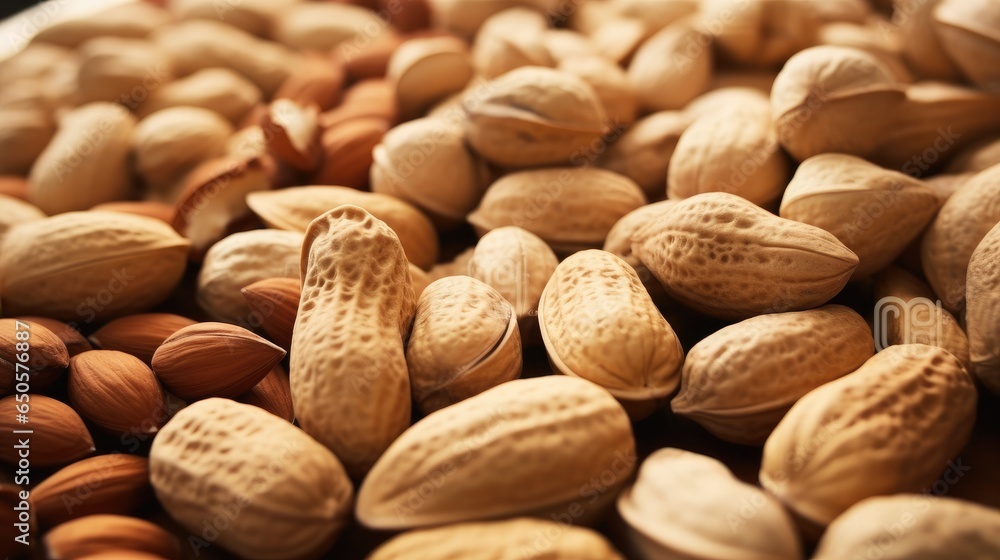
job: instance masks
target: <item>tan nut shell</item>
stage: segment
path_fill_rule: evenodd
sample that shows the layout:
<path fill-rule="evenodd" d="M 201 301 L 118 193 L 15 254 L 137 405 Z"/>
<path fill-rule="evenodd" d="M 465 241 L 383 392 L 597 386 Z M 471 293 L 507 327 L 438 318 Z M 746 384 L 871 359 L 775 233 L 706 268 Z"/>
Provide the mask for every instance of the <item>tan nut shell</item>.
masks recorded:
<path fill-rule="evenodd" d="M 150 453 L 151 481 L 160 502 L 171 516 L 194 534 L 201 534 L 205 524 L 236 509 L 240 515 L 228 517 L 230 523 L 227 529 L 218 533 L 217 544 L 243 557 L 257 559 L 288 559 L 314 556 L 328 549 L 347 520 L 353 500 L 352 485 L 338 459 L 320 444 L 289 423 L 261 409 L 225 399 L 214 398 L 195 403 L 180 411 L 155 437 Z"/>
<path fill-rule="evenodd" d="M 478 74 L 490 79 L 495 78 L 517 68 L 528 66 L 553 67 L 554 63 L 544 42 L 544 34 L 549 25 L 542 13 L 525 7 L 515 7 L 498 12 L 487 19 L 479 29 L 476 35 L 473 48 L 473 60 Z"/>
<path fill-rule="evenodd" d="M 779 218 L 742 198 L 728 193 L 705 193 L 680 201 L 633 236 L 633 252 L 663 284 L 668 294 L 696 310 L 721 318 L 740 319 L 764 313 L 808 309 L 826 303 L 843 288 L 858 262 L 857 257 L 831 234 L 813 226 Z"/>
<path fill-rule="evenodd" d="M 385 77 L 395 85 L 396 98 L 401 114 L 408 117 L 419 116 L 436 103 L 462 90 L 473 77 L 473 69 L 467 45 L 460 40 L 450 37 L 431 37 L 427 38 L 415 38 L 405 42 L 394 51 L 389 61 Z"/>
<path fill-rule="evenodd" d="M 431 414 L 398 437 L 373 468 L 359 490 L 356 515 L 360 522 L 371 528 L 400 529 L 556 511 L 575 511 L 582 521 L 614 497 L 614 489 L 625 483 L 634 468 L 635 446 L 628 415 L 609 393 L 589 381 L 563 376 L 550 376 L 541 378 L 511 381 Z M 430 480 L 437 480 L 436 489 L 419 503 L 410 503 L 410 496 Z M 603 493 L 592 486 L 590 479 L 607 472 Z M 488 473 L 503 472 L 502 478 Z"/>
<path fill-rule="evenodd" d="M 0 258 L 4 312 L 11 315 L 34 314 L 65 320 L 102 320 L 143 311 L 161 302 L 179 282 L 185 269 L 190 243 L 162 222 L 153 218 L 112 212 L 89 211 L 68 213 L 19 225 L 14 232 L 5 236 Z"/>
<path fill-rule="evenodd" d="M 625 261 L 605 251 L 587 250 L 573 254 L 560 263 L 546 286 L 541 298 L 538 316 L 541 333 L 550 361 L 557 370 L 567 375 L 581 377 L 602 386 L 623 403 L 634 418 L 650 414 L 677 388 L 684 351 L 674 331 L 658 310 L 633 269 Z"/>
<path fill-rule="evenodd" d="M 467 115 L 466 128 L 468 141 L 478 153 L 491 162 L 506 167 L 568 164 L 574 155 L 586 152 L 591 142 L 600 137 L 606 117 L 599 99 L 591 86 L 576 76 L 547 68 L 528 66 L 510 71 L 488 84 L 485 95 L 472 95 L 467 97 L 464 104 Z"/>
<path fill-rule="evenodd" d="M 965 318 L 969 341 L 972 370 L 976 377 L 994 393 L 1000 394 L 1000 310 L 1000 224 L 997 224 L 982 240 L 971 257 L 967 281 L 967 305 Z"/>
<path fill-rule="evenodd" d="M 645 197 L 638 185 L 626 177 L 602 169 L 583 167 L 579 168 L 553 168 L 516 172 L 504 176 L 490 186 L 477 209 L 469 215 L 468 220 L 480 234 L 505 226 L 518 226 L 540 237 L 558 252 L 600 247 L 612 226 L 623 216 L 645 204 Z"/>
<path fill-rule="evenodd" d="M 854 371 L 873 355 L 875 350 L 871 332 L 864 318 L 849 308 L 838 305 L 829 305 L 810 310 L 757 316 L 724 328 L 708 336 L 692 347 L 684 363 L 680 393 L 670 402 L 675 414 L 691 418 L 722 439 L 748 445 L 761 445 L 791 406 L 809 391 Z"/>
<path fill-rule="evenodd" d="M 307 230 L 301 256 L 302 293 L 292 339 L 290 379 L 296 417 L 304 430 L 337 454 L 353 477 L 360 479 L 410 422 L 411 394 L 403 340 L 410 328 L 415 310 L 413 290 L 403 249 L 395 233 L 388 226 L 357 206 L 343 205 L 316 218 Z"/>
<path fill-rule="evenodd" d="M 218 113 L 233 123 L 237 123 L 253 107 L 262 101 L 261 90 L 252 82 L 235 71 L 222 67 L 202 69 L 180 79 L 170 82 L 150 91 L 148 97 L 138 108 L 139 115 L 144 116 L 163 109 L 180 106 L 199 107 Z"/>
<path fill-rule="evenodd" d="M 630 178 L 638 184 L 650 200 L 655 200 L 663 196 L 668 174 L 669 163 L 680 137 L 691 121 L 685 114 L 678 111 L 661 111 L 639 119 L 620 135 L 595 162 L 598 166 Z"/>
<path fill-rule="evenodd" d="M 946 464 L 965 444 L 971 432 L 976 412 L 976 391 L 972 380 L 955 357 L 943 349 L 917 344 L 892 346 L 879 352 L 855 372 L 817 388 L 800 399 L 780 422 L 765 444 L 760 475 L 761 484 L 810 524 L 825 526 L 855 503 L 872 496 L 900 492 L 917 492 L 937 478 Z M 853 460 L 859 456 L 867 457 L 864 462 Z"/>
<path fill-rule="evenodd" d="M 723 463 L 710 457 L 674 448 L 665 448 L 655 452 L 642 462 L 636 482 L 619 496 L 617 503 L 619 512 L 626 522 L 629 536 L 644 558 L 676 558 L 714 560 L 771 560 L 779 558 L 801 558 L 802 549 L 794 523 L 780 503 L 760 489 L 737 479 Z"/>
<path fill-rule="evenodd" d="M 859 257 L 860 262 L 851 279 L 863 279 L 889 265 L 929 223 L 939 206 L 938 198 L 933 189 L 904 174 L 881 168 L 856 157 L 842 154 L 825 154 L 812 157 L 801 163 L 785 192 L 781 202 L 781 217 L 817 226 L 833 234 Z"/>
<path fill-rule="evenodd" d="M 428 286 L 418 300 L 414 324 L 406 350 L 406 356 L 413 398 L 425 414 L 448 406 L 518 377 L 522 367 L 521 340 L 513 307 L 495 289 L 469 276 L 454 276 L 437 280 Z"/>
<path fill-rule="evenodd" d="M 712 71 L 712 48 L 692 48 L 707 42 L 705 34 L 693 28 L 688 21 L 682 21 L 665 27 L 643 42 L 636 52 L 628 68 L 628 80 L 637 93 L 641 108 L 648 112 L 681 109 L 707 88 Z"/>
<path fill-rule="evenodd" d="M 205 159 L 226 155 L 228 141 L 233 132 L 232 125 L 220 115 L 210 110 L 194 107 L 174 107 L 152 113 L 139 122 L 133 134 L 132 144 L 136 159 L 136 169 L 153 187 L 160 187 L 177 182 L 183 174 Z"/>

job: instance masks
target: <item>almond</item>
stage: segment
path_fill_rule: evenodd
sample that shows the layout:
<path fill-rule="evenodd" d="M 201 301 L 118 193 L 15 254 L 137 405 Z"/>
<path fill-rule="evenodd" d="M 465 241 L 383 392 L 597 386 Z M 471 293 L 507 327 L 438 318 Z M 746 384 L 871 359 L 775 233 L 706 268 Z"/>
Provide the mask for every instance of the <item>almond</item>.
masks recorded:
<path fill-rule="evenodd" d="M 389 121 L 381 117 L 358 117 L 327 127 L 321 136 L 320 141 L 322 154 L 320 166 L 312 178 L 313 183 L 324 185 L 341 185 L 357 189 L 365 188 L 368 184 L 370 169 L 373 160 L 372 151 L 390 127 Z"/>
<path fill-rule="evenodd" d="M 349 204 L 361 207 L 386 224 L 397 234 L 410 261 L 422 268 L 429 268 L 438 258 L 438 236 L 431 221 L 414 206 L 395 197 L 377 193 L 368 193 L 345 187 L 329 186 L 303 186 L 248 194 L 247 204 L 269 227 L 304 233 L 313 220 L 328 211 L 344 204 Z"/>
<path fill-rule="evenodd" d="M 238 397 L 238 401 L 258 407 L 292 423 L 295 418 L 289 380 L 288 376 L 279 364 L 249 391 Z"/>
<path fill-rule="evenodd" d="M 148 313 L 128 316 L 113 320 L 90 335 L 89 340 L 98 348 L 105 350 L 115 350 L 127 353 L 138 358 L 149 365 L 156 350 L 167 338 L 182 328 L 196 324 L 194 320 L 178 315 L 166 313 Z"/>
<path fill-rule="evenodd" d="M 0 319 L 0 395 L 12 394 L 20 385 L 19 393 L 43 389 L 60 376 L 69 364 L 70 355 L 63 341 L 43 325 L 23 319 Z"/>
<path fill-rule="evenodd" d="M 997 336 L 1000 324 L 1000 223 L 991 229 L 979 244 L 971 257 L 967 279 L 967 304 L 965 320 L 969 339 L 970 356 L 972 363 L 972 371 L 985 386 L 995 393 L 1000 394 L 1000 343 Z"/>
<path fill-rule="evenodd" d="M 343 205 L 316 218 L 307 230 L 301 258 L 302 294 L 292 338 L 290 374 L 295 415 L 304 430 L 334 452 L 354 478 L 361 479 L 390 443 L 410 425 L 411 392 L 403 342 L 413 321 L 415 303 L 405 255 L 397 236 L 388 226 L 357 206 Z"/>
<path fill-rule="evenodd" d="M 181 558 L 180 545 L 176 538 L 162 528 L 147 521 L 131 517 L 101 514 L 88 516 L 63 523 L 47 533 L 43 539 L 47 556 L 56 559 L 74 559 L 111 550 L 125 550 L 156 555 L 172 560 Z"/>
<path fill-rule="evenodd" d="M 392 539 L 380 547 L 370 556 L 369 560 L 401 560 L 418 557 L 427 558 L 460 558 L 468 560 L 486 560 L 524 556 L 557 560 L 622 560 L 621 556 L 604 537 L 590 529 L 552 521 L 528 518 L 517 518 L 511 520 L 477 523 L 462 523 L 439 528 L 411 531 Z"/>
<path fill-rule="evenodd" d="M 609 393 L 589 381 L 562 376 L 510 381 L 426 416 L 395 440 L 366 477 L 359 490 L 356 515 L 360 522 L 370 528 L 394 530 L 530 514 L 544 516 L 550 513 L 568 515 L 576 522 L 586 523 L 614 498 L 617 489 L 627 481 L 635 465 L 635 444 L 628 415 Z M 502 472 L 504 476 L 481 476 L 485 472 Z M 434 491 L 420 490 L 430 485 Z"/>
<path fill-rule="evenodd" d="M 650 223 L 633 237 L 633 252 L 664 286 L 669 295 L 699 311 L 719 318 L 740 319 L 764 313 L 807 309 L 826 303 L 841 290 L 858 264 L 858 257 L 831 234 L 813 226 L 779 218 L 742 198 L 728 193 L 704 193 L 680 201 Z"/>
<path fill-rule="evenodd" d="M 376 118 L 381 119 L 390 124 L 397 122 L 398 118 L 397 102 L 395 98 L 395 89 L 391 82 L 382 78 L 371 78 L 360 81 L 349 88 L 345 92 L 343 100 L 338 107 L 321 115 L 319 122 L 326 129 L 330 129 L 351 120 L 365 118 Z"/>
<path fill-rule="evenodd" d="M 70 363 L 68 375 L 68 391 L 71 404 L 82 416 L 114 435 L 123 435 L 127 433 L 150 433 L 156 431 L 167 418 L 167 406 L 166 397 L 156 377 L 147 365 L 140 359 L 122 352 L 111 350 L 93 350 L 74 357 Z"/>
<path fill-rule="evenodd" d="M 722 462 L 706 456 L 674 448 L 665 448 L 654 452 L 641 465 L 636 482 L 618 497 L 618 510 L 628 527 L 628 535 L 643 558 L 730 559 L 801 558 L 803 553 L 794 523 L 779 501 L 754 486 L 739 481 Z"/>
<path fill-rule="evenodd" d="M 837 305 L 828 305 L 816 309 L 757 316 L 726 327 L 708 336 L 692 347 L 684 363 L 679 394 L 672 400 L 671 407 L 676 414 L 691 418 L 722 439 L 748 445 L 761 445 L 788 410 L 798 399 L 815 388 L 853 372 L 874 354 L 872 334 L 864 319 L 851 309 Z"/>
<path fill-rule="evenodd" d="M 184 272 L 190 244 L 161 222 L 152 218 L 109 212 L 90 212 L 67 213 L 18 226 L 16 235 L 5 236 L 0 258 L 4 312 L 13 315 L 36 314 L 57 319 L 89 322 L 144 311 L 161 302 L 175 288 Z"/>
<path fill-rule="evenodd" d="M 190 400 L 214 396 L 235 397 L 251 389 L 285 356 L 286 351 L 245 329 L 222 323 L 205 322 L 182 328 L 166 339 L 156 351 L 151 362 L 152 368 L 158 378 L 170 392 L 183 399 Z"/>
<path fill-rule="evenodd" d="M 550 361 L 555 369 L 563 374 L 584 378 L 605 388 L 623 404 L 633 418 L 649 416 L 676 389 L 684 356 L 680 342 L 670 325 L 659 312 L 633 269 L 623 260 L 607 252 L 587 249 L 572 255 L 559 264 L 542 294 L 538 311 L 540 330 Z"/>
<path fill-rule="evenodd" d="M 301 295 L 300 281 L 296 278 L 269 278 L 252 283 L 241 290 L 249 308 L 264 331 L 273 341 L 287 351 L 291 348 L 293 329 L 297 314 Z"/>
<path fill-rule="evenodd" d="M 260 124 L 267 140 L 267 150 L 276 160 L 300 171 L 307 172 L 315 170 L 319 164 L 321 156 L 319 141 L 318 108 L 314 105 L 302 105 L 290 99 L 282 98 L 271 102 L 264 113 Z"/>
<path fill-rule="evenodd" d="M 267 317 L 254 315 L 240 292 L 243 288 L 257 281 L 274 277 L 286 277 L 298 280 L 298 266 L 303 238 L 300 232 L 280 231 L 271 229 L 235 233 L 214 244 L 207 253 L 197 280 L 197 302 L 214 320 L 233 323 L 248 329 L 260 327 Z"/>
<path fill-rule="evenodd" d="M 226 529 L 218 531 L 214 542 L 241 557 L 253 559 L 283 559 L 318 558 L 328 550 L 347 521 L 353 501 L 353 489 L 345 471 L 335 455 L 297 428 L 277 417 L 254 406 L 214 398 L 195 403 L 180 411 L 155 438 L 150 453 L 151 482 L 158 498 L 166 511 L 192 534 L 199 535 L 218 518 L 227 519 Z"/>
<path fill-rule="evenodd" d="M 34 467 L 55 467 L 71 463 L 88 455 L 95 451 L 93 439 L 80 417 L 73 409 L 59 401 L 42 395 L 25 393 L 0 399 L 0 445 L 0 460 L 11 465 L 17 465 L 19 459 L 17 444 L 27 438 L 30 446 L 30 464 Z M 14 430 L 31 430 L 30 434 L 15 434 Z M 27 422 L 19 422 L 20 414 L 27 417 Z"/>
<path fill-rule="evenodd" d="M 761 484 L 794 511 L 808 531 L 824 527 L 855 503 L 875 495 L 919 491 L 938 477 L 946 465 L 965 444 L 971 432 L 976 412 L 976 391 L 971 378 L 956 358 L 943 349 L 919 344 L 890 346 L 875 355 L 856 371 L 840 379 L 821 386 L 802 397 L 782 419 L 765 443 L 760 474 Z M 851 460 L 859 454 L 868 458 L 863 462 Z"/>
<path fill-rule="evenodd" d="M 31 502 L 37 523 L 45 529 L 76 518 L 96 514 L 128 514 L 147 502 L 150 495 L 148 459 L 120 453 L 113 453 L 80 460 L 58 471 L 45 479 L 31 491 Z"/>
<path fill-rule="evenodd" d="M 288 99 L 301 106 L 315 105 L 321 110 L 327 110 L 333 107 L 340 101 L 341 93 L 346 77 L 344 65 L 340 61 L 317 55 L 306 53 L 299 68 L 289 76 L 274 95 L 274 99 Z"/>
<path fill-rule="evenodd" d="M 468 276 L 455 276 L 438 280 L 430 284 L 418 300 L 413 327 L 406 349 L 406 358 L 413 398 L 424 413 L 429 413 L 480 393 L 489 388 L 517 378 L 521 374 L 522 361 L 520 336 L 513 307 L 493 288 Z M 460 330 L 455 325 L 464 325 Z"/>
<path fill-rule="evenodd" d="M 75 326 L 57 320 L 44 317 L 34 316 L 22 316 L 17 319 L 22 321 L 41 326 L 49 330 L 59 338 L 65 345 L 70 357 L 74 356 L 82 352 L 93 349 L 90 343 Z"/>

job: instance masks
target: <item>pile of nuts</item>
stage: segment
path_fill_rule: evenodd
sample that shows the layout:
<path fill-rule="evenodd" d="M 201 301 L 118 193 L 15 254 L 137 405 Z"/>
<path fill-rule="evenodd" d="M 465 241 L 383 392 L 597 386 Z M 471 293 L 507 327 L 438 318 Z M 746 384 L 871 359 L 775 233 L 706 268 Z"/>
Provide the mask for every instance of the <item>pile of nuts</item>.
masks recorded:
<path fill-rule="evenodd" d="M 603 559 L 1000 558 L 1000 495 L 996 483 L 1000 380 L 1000 2 L 982 0 L 147 0 L 72 19 L 59 19 L 60 1 L 23 16 L 23 47 L 0 67 L 0 556 L 69 559 L 532 558 Z"/>

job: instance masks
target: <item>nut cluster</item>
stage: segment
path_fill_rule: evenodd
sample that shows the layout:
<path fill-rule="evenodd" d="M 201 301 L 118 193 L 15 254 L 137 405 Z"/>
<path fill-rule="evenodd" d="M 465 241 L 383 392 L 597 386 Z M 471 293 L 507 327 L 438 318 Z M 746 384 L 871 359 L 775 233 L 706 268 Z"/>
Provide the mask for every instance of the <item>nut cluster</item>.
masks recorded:
<path fill-rule="evenodd" d="M 1000 558 L 1000 492 L 995 479 L 1000 398 L 1000 3 L 994 0 L 137 0 L 72 18 L 61 1 L 15 17 L 17 51 L 0 63 L 0 520 L 0 557 L 68 559 L 613 559 Z"/>

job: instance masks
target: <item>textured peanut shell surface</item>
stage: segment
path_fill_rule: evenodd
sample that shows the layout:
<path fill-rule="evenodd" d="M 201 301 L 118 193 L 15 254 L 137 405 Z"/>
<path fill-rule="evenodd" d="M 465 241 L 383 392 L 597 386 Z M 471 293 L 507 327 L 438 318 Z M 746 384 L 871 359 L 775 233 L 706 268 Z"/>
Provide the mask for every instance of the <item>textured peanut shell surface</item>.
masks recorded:
<path fill-rule="evenodd" d="M 997 224 L 980 243 L 971 257 L 967 281 L 967 294 L 966 325 L 969 337 L 970 356 L 974 374 L 992 391 L 1000 395 L 1000 224 Z"/>

